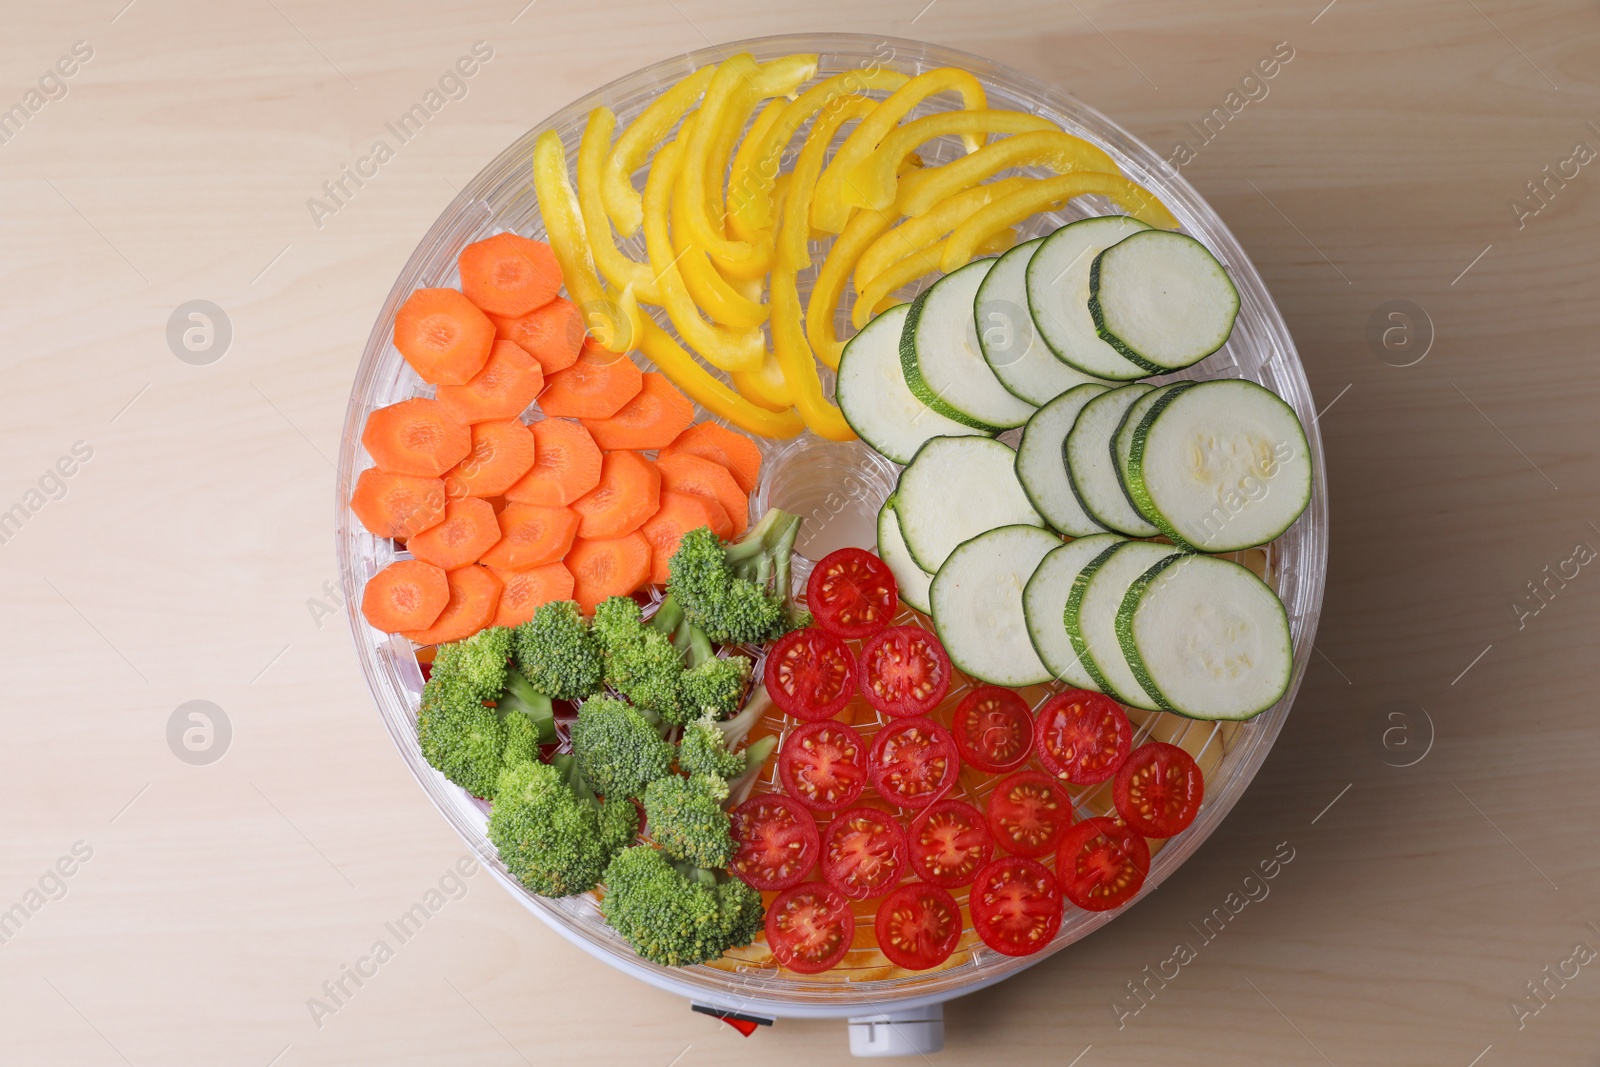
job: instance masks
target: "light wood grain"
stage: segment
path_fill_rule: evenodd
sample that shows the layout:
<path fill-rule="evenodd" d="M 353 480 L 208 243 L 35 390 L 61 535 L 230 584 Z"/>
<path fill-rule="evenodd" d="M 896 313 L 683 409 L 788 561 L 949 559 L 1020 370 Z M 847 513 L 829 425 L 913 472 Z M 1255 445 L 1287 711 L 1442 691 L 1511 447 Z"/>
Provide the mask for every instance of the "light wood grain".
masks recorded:
<path fill-rule="evenodd" d="M 359 676 L 342 616 L 313 617 L 333 572 L 331 468 L 352 374 L 378 305 L 416 241 L 461 185 L 516 135 L 569 100 L 646 63 L 716 41 L 798 30 L 859 30 L 960 46 L 1060 83 L 1166 153 L 1281 41 L 1295 56 L 1184 170 L 1254 257 L 1288 320 L 1321 403 L 1334 519 L 1332 565 L 1316 660 L 1276 750 L 1223 829 L 1160 891 L 1104 930 L 1013 981 L 948 1006 L 948 1063 L 1083 1064 L 1555 1064 L 1592 1062 L 1600 1032 L 1600 963 L 1587 966 L 1519 1030 L 1509 1003 L 1583 941 L 1600 949 L 1600 778 L 1594 774 L 1600 577 L 1588 566 L 1520 629 L 1512 604 L 1580 542 L 1600 548 L 1596 433 L 1600 163 L 1588 166 L 1521 228 L 1507 203 L 1581 141 L 1600 149 L 1600 15 L 1592 4 L 1520 0 L 1052 3 L 897 0 L 871 11 L 832 1 L 773 9 L 690 0 L 522 4 L 96 1 L 9 7 L 0 39 L 0 108 L 11 104 L 80 39 L 95 55 L 0 153 L 3 511 L 79 440 L 94 454 L 0 551 L 7 700 L 0 758 L 0 910 L 9 907 L 79 840 L 94 854 L 0 951 L 0 1061 L 35 1064 L 328 1064 L 845 1062 L 843 1025 L 786 1021 L 749 1039 L 579 954 L 480 874 L 319 1028 L 305 1003 L 447 871 L 464 850 L 396 759 Z M 305 204 L 478 39 L 496 51 L 469 88 L 319 229 Z M 1198 924 L 1282 841 L 1296 856 L 1270 888 L 1120 1029 L 1113 1004 Z M 222 305 L 235 330 L 227 356 L 203 368 L 175 360 L 163 337 L 168 314 L 195 297 Z M 1368 349 L 1368 316 L 1391 298 L 1425 307 L 1438 335 L 1425 361 L 1397 369 Z M 167 717 L 191 698 L 223 706 L 235 735 L 220 763 L 189 767 L 166 748 Z M 1438 737 L 1424 761 L 1400 770 L 1380 760 L 1373 713 L 1393 701 L 1426 707 Z"/>

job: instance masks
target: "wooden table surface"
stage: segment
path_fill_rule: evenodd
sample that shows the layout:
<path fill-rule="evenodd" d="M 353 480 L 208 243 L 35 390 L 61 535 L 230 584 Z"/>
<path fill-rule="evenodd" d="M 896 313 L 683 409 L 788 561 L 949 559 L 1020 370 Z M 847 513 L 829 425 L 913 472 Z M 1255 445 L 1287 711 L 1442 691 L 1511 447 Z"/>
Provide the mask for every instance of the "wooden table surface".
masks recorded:
<path fill-rule="evenodd" d="M 1276 749 L 1229 820 L 1161 890 L 1097 934 L 1004 985 L 950 1004 L 944 1064 L 1593 1064 L 1600 1053 L 1600 720 L 1596 332 L 1600 325 L 1600 10 L 1592 3 L 1516 0 L 931 3 L 740 5 L 684 0 L 312 4 L 300 0 L 79 0 L 8 7 L 0 40 L 0 108 L 23 105 L 0 139 L 3 400 L 0 512 L 22 505 L 0 543 L 8 695 L 0 767 L 0 946 L 0 1059 L 9 1064 L 672 1064 L 845 1062 L 842 1023 L 783 1021 L 749 1039 L 571 948 L 482 874 L 449 878 L 464 849 L 397 759 L 360 677 L 334 583 L 332 467 L 352 375 L 378 306 L 416 242 L 462 184 L 520 133 L 570 100 L 641 65 L 715 42 L 769 33 L 844 30 L 913 37 L 969 49 L 1066 87 L 1178 161 L 1250 252 L 1287 318 L 1321 407 L 1334 524 L 1327 596 L 1313 664 Z M 335 212 L 312 213 L 312 199 L 481 40 L 493 52 L 460 94 Z M 306 1003 L 441 880 L 454 896 L 332 1015 L 315 1020 Z M 213 301 L 232 327 L 225 355 L 201 366 L 174 357 L 167 322 L 189 300 Z M 188 700 L 212 701 L 230 724 L 221 760 L 201 766 L 174 757 L 168 721 Z M 1294 857 L 1210 942 L 1195 931 L 1275 851 Z M 1174 979 L 1143 984 L 1183 940 L 1203 946 Z M 1275 52 L 1286 58 L 1269 81 L 1249 77 Z"/>

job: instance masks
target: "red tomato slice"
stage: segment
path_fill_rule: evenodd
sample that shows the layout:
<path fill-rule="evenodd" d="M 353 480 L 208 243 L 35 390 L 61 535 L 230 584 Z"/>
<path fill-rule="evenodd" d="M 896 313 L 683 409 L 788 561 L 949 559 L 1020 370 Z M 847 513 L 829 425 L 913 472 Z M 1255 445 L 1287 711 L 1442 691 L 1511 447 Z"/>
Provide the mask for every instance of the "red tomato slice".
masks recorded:
<path fill-rule="evenodd" d="M 803 720 L 830 719 L 845 707 L 854 691 L 854 659 L 849 649 L 839 637 L 813 627 L 792 632 L 779 640 L 768 653 L 764 668 L 764 682 L 771 697 L 781 710 Z"/>
<path fill-rule="evenodd" d="M 1038 951 L 1049 943 L 1059 929 L 1063 910 L 1061 891 L 1049 870 L 1034 860 L 1009 855 L 993 861 L 980 871 L 970 893 L 969 902 L 974 928 L 984 942 L 997 951 L 1010 956 L 1024 956 Z"/>
<path fill-rule="evenodd" d="M 836 815 L 828 826 L 822 846 L 821 866 L 824 880 L 851 900 L 862 900 L 882 896 L 899 883 L 907 865 L 907 850 L 904 832 L 892 816 L 877 808 L 857 807 Z"/>
<path fill-rule="evenodd" d="M 807 581 L 807 605 L 820 627 L 838 636 L 849 639 L 865 638 L 888 626 L 898 611 L 897 584 L 888 566 L 878 557 L 859 548 L 844 548 L 831 553 L 817 563 Z"/>
<path fill-rule="evenodd" d="M 848 900 L 834 888 L 824 883 L 808 882 L 788 890 L 776 898 L 768 908 L 765 923 L 768 944 L 779 963 L 792 971 L 803 974 L 821 973 L 837 965 L 849 950 L 854 936 L 855 920 Z"/>
<path fill-rule="evenodd" d="M 893 964 L 911 970 L 926 970 L 944 962 L 956 948 L 962 932 L 962 921 L 959 907 L 953 897 L 944 889 L 923 883 L 913 883 L 898 888 L 886 898 L 877 911 L 874 924 L 879 948 Z"/>
<path fill-rule="evenodd" d="M 1072 822 L 1073 812 L 1070 800 L 1049 775 L 1026 769 L 1002 779 L 988 799 L 987 821 L 990 829 L 1000 847 L 1015 855 L 1036 858 L 1053 852 Z"/>
<path fill-rule="evenodd" d="M 750 798 L 730 813 L 730 834 L 736 848 L 728 869 L 754 888 L 760 890 L 786 889 L 804 879 L 816 865 L 820 850 L 818 830 L 811 814 L 794 799 L 776 794 L 765 794 Z"/>
<path fill-rule="evenodd" d="M 1026 761 L 1034 741 L 1034 721 L 1028 705 L 1015 691 L 995 686 L 982 686 L 966 694 L 956 709 L 951 730 L 964 762 L 988 773 L 1006 773 L 1019 767 Z"/>
<path fill-rule="evenodd" d="M 970 805 L 957 800 L 942 800 L 927 808 L 912 822 L 908 835 L 911 867 L 924 881 L 943 888 L 956 888 L 971 884 L 979 869 L 992 859 L 995 843 L 982 814 Z"/>
<path fill-rule="evenodd" d="M 1151 858 L 1145 838 L 1109 818 L 1090 818 L 1071 828 L 1062 839 L 1057 857 L 1056 876 L 1065 897 L 1080 908 L 1091 911 L 1111 910 L 1125 903 L 1139 891 L 1149 870 Z"/>
<path fill-rule="evenodd" d="M 1204 778 L 1194 760 L 1181 747 L 1161 742 L 1148 742 L 1135 751 L 1118 773 L 1113 788 L 1113 800 L 1117 810 L 1129 827 L 1147 837 L 1168 838 L 1186 829 L 1197 815 L 1204 793 Z"/>
<path fill-rule="evenodd" d="M 928 718 L 894 720 L 881 729 L 874 740 L 869 754 L 868 769 L 872 784 L 884 799 L 903 808 L 922 809 L 942 797 L 957 781 L 960 763 L 954 740 L 948 732 Z"/>
<path fill-rule="evenodd" d="M 1053 697 L 1040 709 L 1035 724 L 1039 760 L 1049 772 L 1074 784 L 1095 784 L 1111 778 L 1127 759 L 1132 743 L 1132 729 L 1126 714 L 1117 702 L 1102 694 L 1073 689 Z"/>
<path fill-rule="evenodd" d="M 952 681 L 952 668 L 947 654 L 934 634 L 919 627 L 906 625 L 889 628 L 868 639 L 861 649 L 857 671 L 863 696 L 872 707 L 891 716 L 908 717 L 925 715 L 940 703 L 948 692 Z"/>
<path fill-rule="evenodd" d="M 779 774 L 786 793 L 814 811 L 834 811 L 848 807 L 859 798 L 867 783 L 867 745 L 858 733 L 846 724 L 831 720 L 806 723 L 793 731 L 784 741 L 778 764 Z"/>

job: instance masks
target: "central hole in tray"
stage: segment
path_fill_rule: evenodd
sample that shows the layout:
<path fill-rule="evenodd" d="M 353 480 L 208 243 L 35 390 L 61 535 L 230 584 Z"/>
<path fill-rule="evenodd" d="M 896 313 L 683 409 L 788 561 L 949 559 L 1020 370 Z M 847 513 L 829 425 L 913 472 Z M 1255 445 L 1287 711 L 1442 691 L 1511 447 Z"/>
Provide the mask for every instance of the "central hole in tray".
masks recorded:
<path fill-rule="evenodd" d="M 773 506 L 802 516 L 804 520 L 796 545 L 798 553 L 813 563 L 836 549 L 853 546 L 871 550 L 875 547 L 877 514 L 895 485 L 899 469 L 861 442 L 828 442 L 808 436 L 779 446 L 768 458 L 757 496 L 757 516 Z"/>

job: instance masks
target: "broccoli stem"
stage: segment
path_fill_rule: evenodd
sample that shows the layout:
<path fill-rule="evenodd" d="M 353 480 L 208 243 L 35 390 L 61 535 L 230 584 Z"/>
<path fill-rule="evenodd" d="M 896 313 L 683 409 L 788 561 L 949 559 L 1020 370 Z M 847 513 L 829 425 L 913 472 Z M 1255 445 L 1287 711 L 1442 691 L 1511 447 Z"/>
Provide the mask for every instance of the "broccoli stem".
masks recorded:
<path fill-rule="evenodd" d="M 598 797 L 578 769 L 576 758 L 570 754 L 559 754 L 551 758 L 550 764 L 559 771 L 569 788 L 578 799 L 598 803 Z"/>
<path fill-rule="evenodd" d="M 740 540 L 725 547 L 725 555 L 729 568 L 738 576 L 760 581 L 759 573 L 764 569 L 768 578 L 777 577 L 781 583 L 780 592 L 787 592 L 789 561 L 801 523 L 801 517 L 778 509 L 771 509 L 756 525 L 752 526 Z"/>
<path fill-rule="evenodd" d="M 495 707 L 502 716 L 517 713 L 525 715 L 534 722 L 540 744 L 552 744 L 557 740 L 552 702 L 550 698 L 533 687 L 519 669 L 512 668 L 507 671 L 505 689 Z"/>
<path fill-rule="evenodd" d="M 677 630 L 684 617 L 684 611 L 674 597 L 668 595 L 661 603 L 647 625 L 663 633 L 670 635 Z"/>
<path fill-rule="evenodd" d="M 746 762 L 745 770 L 729 784 L 729 796 L 724 802 L 724 808 L 732 809 L 747 799 L 758 777 L 761 769 L 778 744 L 778 737 L 768 736 L 750 744 L 743 750 Z"/>

